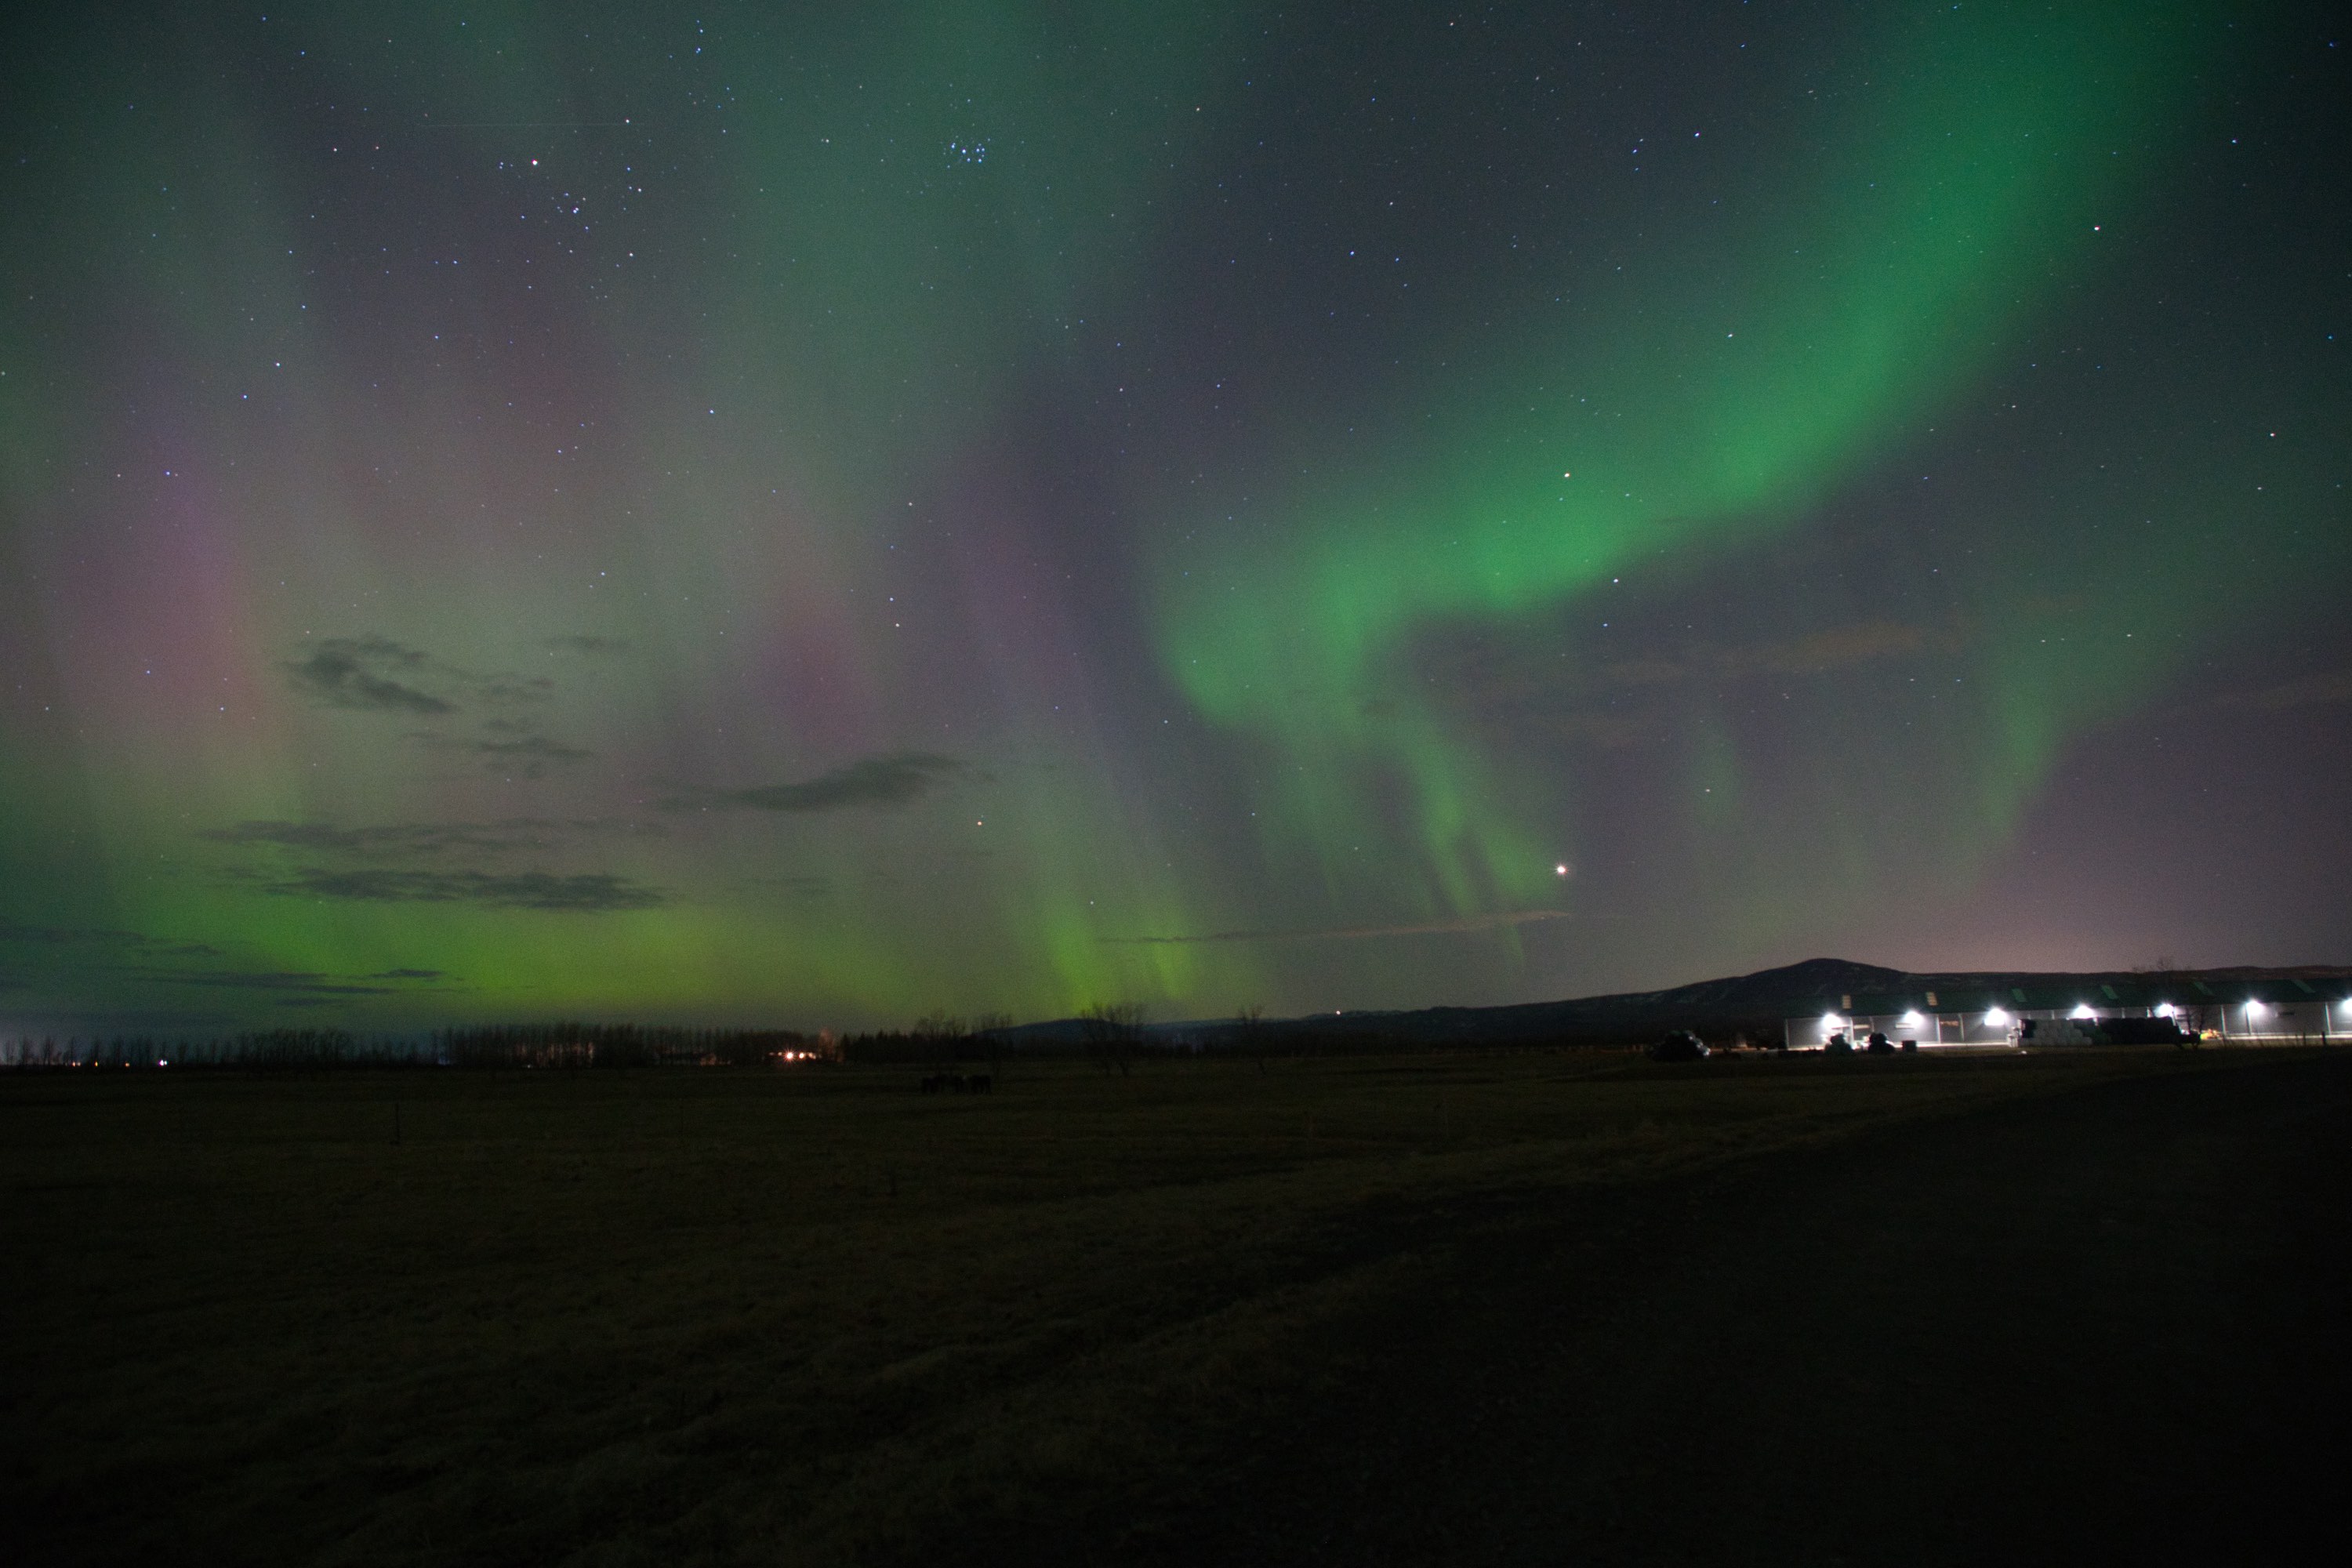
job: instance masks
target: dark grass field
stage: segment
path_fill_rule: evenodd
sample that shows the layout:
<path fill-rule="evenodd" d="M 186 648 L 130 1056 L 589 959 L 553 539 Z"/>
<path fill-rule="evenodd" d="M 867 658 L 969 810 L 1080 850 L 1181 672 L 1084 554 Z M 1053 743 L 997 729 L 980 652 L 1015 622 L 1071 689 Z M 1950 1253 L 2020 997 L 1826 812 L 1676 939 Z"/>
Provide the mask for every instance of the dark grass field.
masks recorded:
<path fill-rule="evenodd" d="M 162 1561 L 463 1563 L 1891 1561 L 2336 1560 L 2352 1542 L 2338 1499 L 2352 1446 L 2347 1217 L 2352 1199 L 2352 1056 L 2156 1051 L 1933 1059 L 1748 1059 L 1666 1068 L 1605 1054 L 1144 1064 L 1127 1077 L 1070 1063 L 1016 1068 L 990 1097 L 919 1096 L 914 1069 L 240 1076 L 58 1073 L 0 1077 L 0 1559 L 30 1563 Z"/>

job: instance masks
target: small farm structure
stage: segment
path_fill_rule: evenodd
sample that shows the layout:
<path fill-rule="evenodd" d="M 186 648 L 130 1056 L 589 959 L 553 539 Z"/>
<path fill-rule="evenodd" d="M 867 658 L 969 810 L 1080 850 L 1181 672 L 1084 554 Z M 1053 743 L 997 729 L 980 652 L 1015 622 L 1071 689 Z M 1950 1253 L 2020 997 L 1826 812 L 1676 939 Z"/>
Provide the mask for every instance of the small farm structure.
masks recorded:
<path fill-rule="evenodd" d="M 1783 1038 L 1790 1049 L 1817 1049 L 1844 1042 L 1861 1049 L 1874 1033 L 1899 1047 L 2010 1047 L 2095 1043 L 2158 1043 L 2174 1036 L 2244 1043 L 2331 1043 L 2352 1040 L 2352 993 L 2343 982 L 2310 983 L 2297 978 L 2246 983 L 2170 977 L 2049 987 L 2031 984 L 1968 990 L 1854 994 L 1826 998 L 1821 1010 L 1786 1017 Z"/>

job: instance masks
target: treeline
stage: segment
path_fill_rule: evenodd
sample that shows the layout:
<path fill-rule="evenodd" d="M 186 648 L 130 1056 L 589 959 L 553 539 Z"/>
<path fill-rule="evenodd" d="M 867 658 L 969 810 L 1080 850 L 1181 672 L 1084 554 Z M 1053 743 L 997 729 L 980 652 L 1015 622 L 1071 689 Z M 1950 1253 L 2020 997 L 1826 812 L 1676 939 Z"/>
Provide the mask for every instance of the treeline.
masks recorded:
<path fill-rule="evenodd" d="M 0 1038 L 0 1068 L 29 1070 L 146 1068 L 264 1071 L 447 1068 L 608 1068 L 681 1065 L 745 1067 L 814 1060 L 839 1053 L 832 1038 L 778 1031 L 561 1023 L 455 1027 L 425 1037 L 362 1038 L 346 1030 L 290 1028 L 207 1037 L 139 1036 Z"/>
<path fill-rule="evenodd" d="M 1013 1026 L 1009 1016 L 986 1014 L 972 1021 L 940 1011 L 921 1017 L 910 1029 L 871 1032 L 842 1037 L 832 1053 L 838 1060 L 865 1065 L 930 1065 L 997 1061 L 1006 1053 L 1006 1033 Z"/>
<path fill-rule="evenodd" d="M 362 1037 L 338 1028 L 285 1028 L 207 1037 L 142 1036 L 0 1037 L 0 1070 L 166 1068 L 262 1071 L 414 1068 L 493 1070 L 634 1068 L 680 1066 L 741 1068 L 824 1062 L 938 1068 L 1021 1059 L 1082 1058 L 1121 1076 L 1154 1060 L 1202 1056 L 1255 1058 L 1387 1055 L 1436 1049 L 1553 1049 L 1593 1044 L 1574 1039 L 1425 1040 L 1378 1030 L 1297 1022 L 1265 1023 L 1252 1016 L 1177 1030 L 1144 1026 L 1139 1008 L 1101 1006 L 1064 1026 L 1015 1027 L 1002 1016 L 966 1020 L 936 1014 L 908 1028 L 839 1037 L 823 1032 L 562 1022 L 446 1027 L 425 1037 Z"/>
<path fill-rule="evenodd" d="M 209 1037 L 166 1037 L 146 1035 L 57 1038 L 50 1037 L 0 1039 L 0 1067 L 22 1069 L 171 1068 L 262 1069 L 422 1066 L 429 1060 L 419 1043 L 395 1040 L 363 1040 L 344 1030 L 289 1028 Z"/>
<path fill-rule="evenodd" d="M 832 1038 L 776 1030 L 750 1030 L 612 1024 L 562 1023 L 447 1028 L 433 1036 L 433 1060 L 453 1068 L 626 1068 L 660 1066 L 751 1067 L 823 1058 L 836 1053 Z"/>

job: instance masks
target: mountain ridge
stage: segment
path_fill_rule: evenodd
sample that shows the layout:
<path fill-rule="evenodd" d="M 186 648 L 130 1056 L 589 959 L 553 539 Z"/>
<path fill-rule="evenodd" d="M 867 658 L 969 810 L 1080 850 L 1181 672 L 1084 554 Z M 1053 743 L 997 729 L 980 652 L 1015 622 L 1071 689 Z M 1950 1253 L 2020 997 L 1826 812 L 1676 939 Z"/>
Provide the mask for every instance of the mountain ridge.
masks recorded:
<path fill-rule="evenodd" d="M 2321 964 L 2131 970 L 1914 972 L 1823 955 L 1744 974 L 1712 978 L 1659 990 L 1485 1006 L 1443 1005 L 1416 1009 L 1353 1011 L 1259 1020 L 1253 1027 L 1279 1036 L 1325 1037 L 1380 1036 L 1402 1043 L 1440 1044 L 1625 1041 L 1676 1026 L 1719 1034 L 1777 1034 L 1782 1019 L 1846 1005 L 1844 997 L 1943 992 L 1957 996 L 2015 989 L 2096 991 L 2105 985 L 2142 987 L 2162 977 L 2184 987 L 2196 981 L 2239 985 L 2269 982 L 2352 982 L 2352 966 Z M 1072 1018 L 1017 1026 L 1004 1037 L 1043 1043 L 1084 1039 L 1091 1027 L 1087 1020 Z M 1236 1028 L 1232 1019 L 1202 1019 L 1145 1026 L 1150 1037 L 1192 1037 Z"/>

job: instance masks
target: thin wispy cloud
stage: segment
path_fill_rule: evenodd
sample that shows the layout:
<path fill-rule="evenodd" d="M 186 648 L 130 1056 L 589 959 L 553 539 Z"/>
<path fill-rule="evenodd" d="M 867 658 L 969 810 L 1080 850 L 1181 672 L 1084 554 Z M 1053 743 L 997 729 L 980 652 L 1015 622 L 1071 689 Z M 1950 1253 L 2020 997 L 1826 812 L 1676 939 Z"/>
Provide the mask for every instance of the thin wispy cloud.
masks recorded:
<path fill-rule="evenodd" d="M 520 740 L 502 742 L 477 742 L 468 743 L 467 749 L 485 758 L 512 762 L 534 774 L 545 766 L 564 764 L 587 760 L 594 754 L 587 750 L 561 743 L 543 736 L 530 736 Z"/>
<path fill-rule="evenodd" d="M 555 683 L 547 677 L 520 677 L 501 674 L 470 679 L 473 693 L 479 700 L 495 705 L 514 705 L 543 703 L 552 700 Z"/>
<path fill-rule="evenodd" d="M 498 856 L 545 852 L 581 839 L 662 837 L 667 830 L 657 825 L 604 818 L 564 819 L 527 817 L 484 823 L 425 823 L 340 826 L 330 823 L 257 820 L 199 831 L 197 837 L 230 846 L 272 846 L 315 854 L 372 859 L 427 859 L 454 855 Z"/>
<path fill-rule="evenodd" d="M 1188 935 L 1152 935 L 1102 940 L 1120 945 L 1139 945 L 1339 941 L 1475 932 L 1512 928 L 1551 921 L 1581 918 L 1562 910 L 1533 910 L 1472 915 L 1445 920 L 1396 924 L 1300 930 L 1233 931 Z"/>
<path fill-rule="evenodd" d="M 803 782 L 731 790 L 699 792 L 661 802 L 665 810 L 744 809 L 778 813 L 814 813 L 857 807 L 896 807 L 913 803 L 966 768 L 961 760 L 938 753 L 908 752 L 862 759 Z"/>
<path fill-rule="evenodd" d="M 544 848 L 555 841 L 555 823 L 536 819 L 519 819 L 498 823 L 404 824 L 344 827 L 327 823 L 260 820 L 199 831 L 197 837 L 227 845 L 268 845 L 309 852 L 384 858 L 438 856 L 453 852 L 496 854 Z"/>
<path fill-rule="evenodd" d="M 207 988 L 278 992 L 324 997 L 342 997 L 390 994 L 394 986 L 356 983 L 316 972 L 223 972 L 152 974 L 147 977 L 170 984 Z"/>
<path fill-rule="evenodd" d="M 87 945 L 121 949 L 151 957 L 218 957 L 220 950 L 206 943 L 182 939 L 161 938 L 130 931 L 109 929 L 84 929 L 28 925 L 0 917 L 0 944 L 12 943 L 40 947 Z"/>
<path fill-rule="evenodd" d="M 1700 679 L 1731 679 L 1815 675 L 1847 667 L 1912 656 L 1928 649 L 1937 639 L 1929 629 L 1906 622 L 1877 621 L 1832 626 L 1785 639 L 1732 647 L 1694 646 L 1675 656 L 1613 662 L 1601 666 L 1600 676 L 1605 683 L 1621 686 L 1645 686 Z"/>
<path fill-rule="evenodd" d="M 2352 702 L 2352 671 L 2329 671 L 2249 691 L 2230 693 L 2215 700 L 2218 707 L 2276 712 L 2301 708 Z"/>
<path fill-rule="evenodd" d="M 495 722 L 484 728 L 516 738 L 486 740 L 453 737 L 433 732 L 415 732 L 408 738 L 430 750 L 478 759 L 489 772 L 538 779 L 555 768 L 573 765 L 593 758 L 593 752 L 531 732 L 528 725 Z"/>
<path fill-rule="evenodd" d="M 610 873 L 503 873 L 377 868 L 337 870 L 308 868 L 264 886 L 273 895 L 362 902 L 466 903 L 490 907 L 556 912 L 601 913 L 651 909 L 671 902 L 667 893 Z"/>
<path fill-rule="evenodd" d="M 1907 622 L 1867 621 L 1817 629 L 1785 638 L 1731 645 L 1695 642 L 1644 657 L 1585 664 L 1564 660 L 1549 650 L 1539 653 L 1482 642 L 1459 644 L 1433 650 L 1422 672 L 1431 680 L 1491 702 L 1545 703 L 1601 696 L 1609 692 L 1707 681 L 1802 677 L 1958 647 L 1966 642 L 1963 627 L 1926 627 Z M 1371 717 L 1395 705 L 1377 699 L 1366 708 Z"/>
<path fill-rule="evenodd" d="M 780 875 L 776 876 L 744 879 L 736 886 L 756 892 L 777 893 L 797 899 L 817 898 L 830 895 L 835 889 L 831 878 L 815 875 Z"/>
<path fill-rule="evenodd" d="M 490 823 L 396 824 L 346 826 L 328 823 L 257 820 L 202 831 L 197 837 L 229 847 L 280 851 L 331 863 L 287 868 L 279 856 L 276 865 L 223 867 L 219 875 L 269 895 L 363 902 L 456 903 L 544 911 L 604 912 L 660 907 L 671 901 L 667 894 L 614 873 L 506 869 L 499 862 L 520 855 L 541 856 L 583 840 L 663 836 L 665 829 L 619 819 L 520 818 Z"/>
<path fill-rule="evenodd" d="M 432 984 L 445 977 L 436 970 L 396 969 L 360 975 L 303 971 L 190 969 L 143 969 L 134 972 L 137 979 L 152 983 L 204 989 L 267 993 L 284 997 L 305 997 L 328 1001 L 398 994 L 439 989 Z"/>

